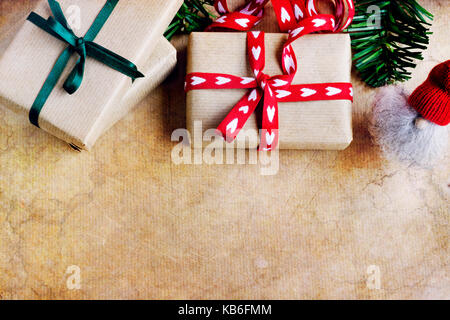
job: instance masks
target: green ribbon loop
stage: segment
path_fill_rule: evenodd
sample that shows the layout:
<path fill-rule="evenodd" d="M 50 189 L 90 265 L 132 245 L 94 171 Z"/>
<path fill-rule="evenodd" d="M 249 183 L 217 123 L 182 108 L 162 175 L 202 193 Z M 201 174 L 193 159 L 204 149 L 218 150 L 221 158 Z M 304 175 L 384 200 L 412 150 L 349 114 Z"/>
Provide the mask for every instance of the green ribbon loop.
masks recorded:
<path fill-rule="evenodd" d="M 89 29 L 84 37 L 77 37 L 69 26 L 66 20 L 59 4 L 56 0 L 48 0 L 49 5 L 53 15 L 46 20 L 32 11 L 27 20 L 53 36 L 69 45 L 61 54 L 58 58 L 52 70 L 43 85 L 30 110 L 29 117 L 31 123 L 39 127 L 38 119 L 39 115 L 49 96 L 58 81 L 72 54 L 77 53 L 79 58 L 75 66 L 66 80 L 63 87 L 67 93 L 73 94 L 80 88 L 83 78 L 86 60 L 88 56 L 129 77 L 133 80 L 144 76 L 133 63 L 109 50 L 93 42 L 113 11 L 119 0 L 108 0 Z"/>

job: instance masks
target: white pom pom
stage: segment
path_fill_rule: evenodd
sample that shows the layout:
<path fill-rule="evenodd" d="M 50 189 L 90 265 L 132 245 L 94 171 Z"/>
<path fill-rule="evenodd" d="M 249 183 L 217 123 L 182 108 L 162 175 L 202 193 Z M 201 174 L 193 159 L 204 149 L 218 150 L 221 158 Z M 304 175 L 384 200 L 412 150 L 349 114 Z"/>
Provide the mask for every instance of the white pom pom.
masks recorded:
<path fill-rule="evenodd" d="M 424 119 L 408 104 L 408 96 L 404 89 L 394 86 L 381 88 L 376 96 L 370 123 L 369 129 L 375 141 L 381 148 L 389 160 L 395 158 L 407 163 L 417 165 L 424 167 L 430 167 L 445 155 L 448 137 L 448 132 L 446 127 L 439 126 Z"/>

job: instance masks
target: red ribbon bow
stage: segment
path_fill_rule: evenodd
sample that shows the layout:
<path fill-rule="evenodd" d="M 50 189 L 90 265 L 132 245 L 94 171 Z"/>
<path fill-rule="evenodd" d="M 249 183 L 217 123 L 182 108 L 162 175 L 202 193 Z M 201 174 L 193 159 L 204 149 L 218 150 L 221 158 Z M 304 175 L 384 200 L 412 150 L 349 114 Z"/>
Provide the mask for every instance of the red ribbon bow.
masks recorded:
<path fill-rule="evenodd" d="M 186 91 L 201 89 L 251 89 L 232 109 L 217 129 L 228 142 L 233 141 L 257 107 L 260 101 L 264 96 L 262 122 L 262 131 L 260 149 L 266 151 L 275 149 L 278 145 L 279 136 L 278 131 L 278 102 L 293 102 L 327 100 L 353 100 L 353 89 L 351 83 L 328 83 L 291 85 L 297 70 L 297 61 L 296 56 L 292 48 L 291 43 L 300 37 L 313 32 L 326 31 L 334 32 L 336 27 L 334 17 L 330 15 L 314 15 L 300 21 L 290 33 L 288 39 L 283 48 L 281 65 L 284 74 L 271 77 L 264 73 L 265 63 L 265 51 L 264 32 L 256 31 L 247 33 L 247 43 L 249 59 L 255 78 L 245 77 L 215 73 L 200 73 L 196 72 L 188 74 L 186 78 Z M 262 7 L 268 1 L 260 0 L 254 0 L 250 3 L 259 3 Z"/>

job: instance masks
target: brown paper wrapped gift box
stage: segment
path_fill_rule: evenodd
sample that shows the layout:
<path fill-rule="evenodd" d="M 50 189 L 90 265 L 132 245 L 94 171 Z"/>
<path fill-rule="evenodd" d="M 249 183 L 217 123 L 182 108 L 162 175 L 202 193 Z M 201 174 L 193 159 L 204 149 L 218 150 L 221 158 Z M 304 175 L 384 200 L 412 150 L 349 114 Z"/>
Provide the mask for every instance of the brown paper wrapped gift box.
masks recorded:
<path fill-rule="evenodd" d="M 118 115 L 124 115 L 133 98 L 129 96 L 124 98 L 133 85 L 129 78 L 91 58 L 87 59 L 85 73 L 81 87 L 74 95 L 67 95 L 62 86 L 78 57 L 74 54 L 40 114 L 39 124 L 42 129 L 82 149 L 89 149 L 100 135 L 118 119 Z M 152 71 L 150 57 L 159 43 L 159 52 L 156 56 L 156 63 L 161 71 L 166 74 L 173 65 L 173 49 L 160 38 L 183 1 L 181 0 L 149 0 L 147 1 L 120 1 L 94 41 L 99 44 L 135 63 L 142 72 Z M 9 79 L 0 83 L 0 97 L 2 104 L 28 114 L 34 100 L 58 57 L 67 45 L 26 20 L 5 52 L 0 58 L 0 79 Z M 58 0 L 64 12 L 73 4 L 80 8 L 80 30 L 74 30 L 77 35 L 84 35 L 105 3 L 105 0 Z M 46 19 L 52 14 L 46 0 L 40 0 L 34 11 Z M 143 92 L 147 91 L 162 79 L 157 76 L 153 79 L 146 79 L 140 84 L 136 81 L 136 87 L 146 88 Z M 163 64 L 167 60 L 167 69 Z"/>
<path fill-rule="evenodd" d="M 343 150 L 352 142 L 352 129 L 351 102 L 346 100 L 320 101 L 279 103 L 279 132 L 281 149 L 310 149 Z M 326 83 L 333 82 L 351 82 L 351 57 L 350 38 L 348 34 L 316 34 L 303 37 L 291 44 L 298 58 L 299 68 L 292 84 Z M 246 33 L 193 33 L 189 40 L 187 73 L 195 72 L 220 73 L 249 77 L 253 76 L 247 59 Z M 187 93 L 187 126 L 192 136 L 195 131 L 194 122 L 201 121 L 203 131 L 217 127 L 231 109 L 246 93 L 247 89 L 227 90 L 192 90 Z M 282 47 L 287 38 L 287 34 L 265 34 L 266 56 L 265 73 L 271 76 L 282 74 L 280 63 Z M 257 141 L 242 141 L 249 138 L 241 134 L 237 137 L 236 146 L 257 146 Z M 243 129 L 258 131 L 257 117 L 253 114 Z M 197 144 L 193 147 L 203 147 Z"/>

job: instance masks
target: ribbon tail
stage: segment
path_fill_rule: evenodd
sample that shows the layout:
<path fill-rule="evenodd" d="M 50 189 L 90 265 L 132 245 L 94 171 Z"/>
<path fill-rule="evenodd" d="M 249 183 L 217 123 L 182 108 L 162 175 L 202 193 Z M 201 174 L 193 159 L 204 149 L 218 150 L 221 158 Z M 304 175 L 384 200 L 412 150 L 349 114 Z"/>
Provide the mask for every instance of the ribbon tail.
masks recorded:
<path fill-rule="evenodd" d="M 55 19 L 60 23 L 68 30 L 73 33 L 67 21 L 59 4 L 56 0 L 48 0 L 48 3 L 51 10 Z"/>
<path fill-rule="evenodd" d="M 101 46 L 95 43 L 91 42 L 86 42 L 86 49 L 87 55 L 106 65 L 115 70 L 129 77 L 134 81 L 135 79 L 145 77 L 145 75 L 138 71 L 137 66 L 128 60 Z"/>
<path fill-rule="evenodd" d="M 62 53 L 57 60 L 52 70 L 48 76 L 36 98 L 30 110 L 29 115 L 29 119 L 32 124 L 39 127 L 38 118 L 39 120 L 39 115 L 49 96 L 59 79 L 72 54 L 70 48 L 66 48 Z"/>
<path fill-rule="evenodd" d="M 50 17 L 46 20 L 32 11 L 26 19 L 44 31 L 48 33 L 54 37 L 62 41 L 67 43 L 72 46 L 76 46 L 76 42 L 77 38 L 73 32 L 69 29 L 66 29 L 64 25 L 54 18 Z"/>
<path fill-rule="evenodd" d="M 235 140 L 240 131 L 244 126 L 248 120 L 251 114 L 253 113 L 262 97 L 262 94 L 259 89 L 253 89 L 246 94 L 233 108 L 219 126 L 218 125 L 217 131 L 225 138 L 227 142 L 231 142 Z"/>
<path fill-rule="evenodd" d="M 72 94 L 76 92 L 80 87 L 82 82 L 85 68 L 86 52 L 84 48 L 83 47 L 84 54 L 81 54 L 81 55 L 77 62 L 75 66 L 66 80 L 63 86 L 63 87 L 67 93 L 71 95 Z"/>
<path fill-rule="evenodd" d="M 262 151 L 267 151 L 274 150 L 278 147 L 279 133 L 278 103 L 274 93 L 270 87 L 266 85 L 264 93 L 264 103 L 263 108 L 262 123 L 261 140 L 259 150 Z"/>
<path fill-rule="evenodd" d="M 43 18 L 34 12 L 31 12 L 27 18 L 28 22 L 29 21 L 41 29 L 50 34 L 56 38 L 62 41 L 66 41 L 65 39 L 49 26 L 49 21 Z"/>

